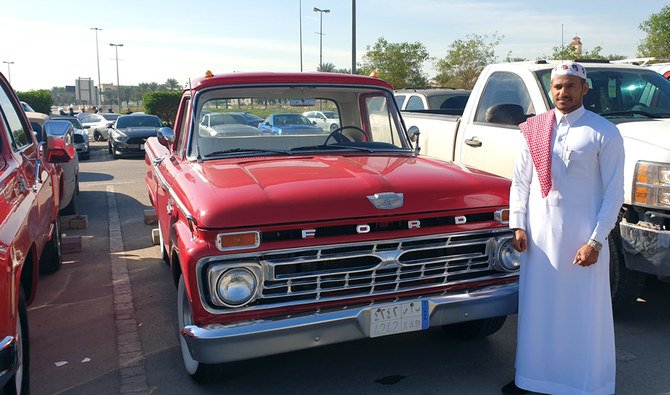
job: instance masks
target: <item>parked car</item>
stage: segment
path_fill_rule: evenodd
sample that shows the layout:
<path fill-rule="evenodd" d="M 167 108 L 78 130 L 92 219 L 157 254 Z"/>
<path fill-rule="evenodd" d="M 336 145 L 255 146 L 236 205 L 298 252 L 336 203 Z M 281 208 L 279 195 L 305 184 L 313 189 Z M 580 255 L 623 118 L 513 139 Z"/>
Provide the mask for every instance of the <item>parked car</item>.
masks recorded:
<path fill-rule="evenodd" d="M 79 119 L 84 127 L 84 128 L 89 129 L 89 136 L 93 138 L 96 141 L 101 141 L 109 139 L 109 129 L 113 127 L 114 123 L 120 115 L 115 113 L 98 113 L 96 114 L 88 114 Z"/>
<path fill-rule="evenodd" d="M 471 92 L 470 90 L 456 89 L 406 89 L 402 90 L 396 90 L 394 93 L 395 100 L 400 110 L 407 111 L 415 111 L 432 112 L 453 115 L 458 115 L 462 114 Z"/>
<path fill-rule="evenodd" d="M 108 150 L 115 160 L 123 156 L 144 156 L 144 145 L 148 137 L 156 137 L 158 129 L 162 127 L 162 122 L 160 118 L 154 115 L 136 114 L 119 116 L 110 132 L 110 137 L 108 140 Z"/>
<path fill-rule="evenodd" d="M 74 143 L 77 154 L 79 159 L 90 159 L 90 139 L 88 133 L 80 122 L 76 117 L 64 116 L 56 115 L 52 115 L 50 118 L 54 120 L 66 120 L 73 124 L 74 130 Z"/>
<path fill-rule="evenodd" d="M 260 123 L 258 127 L 262 134 L 282 135 L 287 134 L 308 134 L 323 133 L 323 129 L 314 125 L 303 115 L 295 113 L 281 113 L 269 115 L 264 122 Z"/>
<path fill-rule="evenodd" d="M 239 112 L 238 114 L 245 118 L 247 124 L 254 127 L 258 127 L 259 124 L 265 120 L 261 117 L 251 113 L 245 112 Z"/>
<path fill-rule="evenodd" d="M 311 121 L 315 125 L 322 128 L 325 132 L 331 132 L 337 129 L 341 123 L 338 112 L 334 111 L 309 111 L 302 114 Z"/>
<path fill-rule="evenodd" d="M 72 215 L 76 214 L 77 206 L 77 196 L 79 192 L 79 165 L 77 155 L 75 155 L 73 159 L 65 163 L 56 164 L 55 167 L 61 171 L 62 175 L 60 179 L 60 193 L 59 206 L 60 214 L 65 215 Z M 48 115 L 35 112 L 27 112 L 26 115 L 36 135 L 38 142 L 45 142 L 46 137 L 44 131 L 44 125 L 50 118 Z M 74 139 L 74 125 L 73 127 L 73 141 Z"/>
<path fill-rule="evenodd" d="M 5 77 L 0 72 L 0 163 L 0 181 L 3 191 L 0 195 L 0 233 L 1 237 L 0 268 L 0 349 L 0 394 L 29 394 L 30 370 L 29 334 L 27 307 L 35 298 L 38 283 L 40 266 L 53 272 L 61 266 L 61 236 L 58 219 L 59 177 L 53 163 L 70 160 L 74 154 L 74 147 L 66 143 L 71 137 L 72 129 L 69 123 L 69 130 L 57 121 L 47 121 L 45 143 L 41 148 L 34 134 L 17 97 Z"/>
<path fill-rule="evenodd" d="M 251 136 L 260 134 L 259 129 L 248 124 L 242 113 L 231 113 L 211 112 L 203 115 L 199 127 L 199 132 L 201 136 L 209 136 L 213 137 L 230 136 L 234 135 L 239 136 Z"/>
<path fill-rule="evenodd" d="M 21 106 L 25 113 L 26 112 L 35 112 L 35 110 L 27 103 L 23 101 L 20 101 Z"/>
<path fill-rule="evenodd" d="M 156 138 L 149 138 L 146 145 L 145 172 L 149 199 L 157 214 L 161 252 L 177 289 L 176 330 L 186 371 L 197 379 L 207 372 L 209 364 L 229 362 L 348 341 L 446 326 L 464 338 L 487 337 L 501 328 L 507 316 L 517 311 L 519 254 L 511 246 L 512 233 L 507 224 L 510 180 L 456 164 L 418 156 L 394 103 L 390 84 L 379 79 L 355 75 L 314 73 L 237 73 L 194 80 L 182 97 L 173 128 L 161 128 Z M 211 137 L 200 135 L 198 126 L 203 118 L 228 102 L 251 97 L 258 98 L 275 113 L 267 121 L 295 119 L 300 131 L 309 130 L 308 134 L 280 131 L 273 135 Z M 315 108 L 315 97 L 338 109 L 347 124 L 334 133 L 325 133 L 300 114 L 279 114 L 286 105 Z"/>

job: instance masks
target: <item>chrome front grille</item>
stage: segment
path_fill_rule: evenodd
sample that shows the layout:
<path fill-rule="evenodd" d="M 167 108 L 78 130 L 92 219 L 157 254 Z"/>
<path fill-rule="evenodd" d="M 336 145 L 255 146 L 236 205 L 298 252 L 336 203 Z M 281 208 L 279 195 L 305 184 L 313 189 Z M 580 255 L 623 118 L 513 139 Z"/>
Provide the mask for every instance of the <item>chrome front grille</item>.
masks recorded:
<path fill-rule="evenodd" d="M 447 287 L 514 276 L 519 274 L 496 270 L 498 250 L 504 241 L 508 241 L 513 234 L 507 227 L 494 229 L 387 240 L 319 246 L 213 256 L 201 259 L 197 265 L 200 296 L 206 309 L 212 313 L 221 314 L 329 302 L 338 304 L 359 303 L 363 298 L 391 299 L 397 294 L 410 292 L 414 294 L 425 295 L 448 292 Z M 260 283 L 256 294 L 252 301 L 242 307 L 230 308 L 214 305 L 211 296 L 217 286 L 216 277 L 208 279 L 208 273 L 215 272 L 224 273 L 229 269 L 237 267 L 253 267 Z"/>

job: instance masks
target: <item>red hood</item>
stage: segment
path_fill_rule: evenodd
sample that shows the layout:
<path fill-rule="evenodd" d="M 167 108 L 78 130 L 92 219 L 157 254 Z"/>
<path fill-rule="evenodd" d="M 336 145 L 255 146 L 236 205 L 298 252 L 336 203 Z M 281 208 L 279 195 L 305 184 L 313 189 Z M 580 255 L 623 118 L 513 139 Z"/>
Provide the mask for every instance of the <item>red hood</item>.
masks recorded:
<path fill-rule="evenodd" d="M 193 164 L 193 172 L 182 173 L 181 181 L 189 184 L 187 190 L 195 192 L 183 200 L 192 212 L 200 228 L 235 228 L 341 219 L 442 211 L 507 205 L 510 182 L 505 179 L 458 165 L 422 158 L 390 156 L 316 156 L 314 157 L 250 158 L 246 160 L 213 160 Z M 400 208 L 385 210 L 375 208 L 367 196 L 386 192 L 404 193 L 404 205 Z"/>

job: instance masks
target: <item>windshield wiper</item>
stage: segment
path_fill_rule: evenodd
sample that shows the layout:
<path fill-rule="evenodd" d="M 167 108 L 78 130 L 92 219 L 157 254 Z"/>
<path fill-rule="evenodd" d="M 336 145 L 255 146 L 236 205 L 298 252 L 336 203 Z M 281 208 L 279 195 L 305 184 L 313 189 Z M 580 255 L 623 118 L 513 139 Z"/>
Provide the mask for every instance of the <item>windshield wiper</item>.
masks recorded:
<path fill-rule="evenodd" d="M 243 154 L 250 153 L 269 153 L 290 155 L 292 153 L 288 150 L 284 150 L 262 149 L 240 148 L 234 148 L 230 149 L 211 152 L 204 155 L 205 159 L 213 156 L 217 156 L 234 153 L 239 153 Z"/>
<path fill-rule="evenodd" d="M 371 148 L 367 147 L 354 146 L 334 144 L 330 144 L 328 145 L 323 145 L 305 146 L 293 148 L 288 151 L 292 151 L 290 152 L 297 151 L 309 151 L 316 150 L 314 151 L 323 150 L 352 150 L 370 152 L 375 152 L 375 150 Z"/>
<path fill-rule="evenodd" d="M 650 118 L 655 118 L 659 117 L 659 115 L 644 111 L 636 110 L 626 110 L 622 111 L 616 111 L 601 113 L 600 115 L 604 117 L 607 116 L 632 115 L 641 115 Z"/>

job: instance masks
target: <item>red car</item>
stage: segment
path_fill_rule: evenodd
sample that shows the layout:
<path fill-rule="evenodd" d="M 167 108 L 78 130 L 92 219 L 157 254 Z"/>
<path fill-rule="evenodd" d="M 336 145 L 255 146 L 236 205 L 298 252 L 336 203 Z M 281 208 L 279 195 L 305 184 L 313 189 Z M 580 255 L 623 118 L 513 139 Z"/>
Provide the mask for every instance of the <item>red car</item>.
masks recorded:
<path fill-rule="evenodd" d="M 486 337 L 501 328 L 507 315 L 516 313 L 518 288 L 518 255 L 511 246 L 511 232 L 507 225 L 509 181 L 471 168 L 420 156 L 415 130 L 406 131 L 393 97 L 392 86 L 381 80 L 362 76 L 322 73 L 277 74 L 269 73 L 240 73 L 202 78 L 184 92 L 173 129 L 163 128 L 146 143 L 146 181 L 150 199 L 157 213 L 164 261 L 169 263 L 178 294 L 178 327 L 186 371 L 198 379 L 205 366 L 357 339 L 384 336 L 443 325 L 464 337 Z M 333 130 L 277 135 L 211 135 L 200 124 L 203 115 L 226 111 L 249 111 L 255 113 L 301 113 L 321 109 L 337 110 L 342 124 Z"/>
<path fill-rule="evenodd" d="M 52 271 L 61 264 L 61 237 L 58 220 L 59 193 L 60 177 L 52 163 L 68 162 L 75 156 L 72 125 L 66 121 L 49 121 L 45 124 L 46 142 L 39 145 L 19 102 L 4 76 L 0 73 L 0 184 L 2 191 L 0 198 L 0 385 L 4 394 L 29 393 L 29 349 L 28 324 L 26 306 L 31 303 L 35 296 L 40 266 Z"/>

